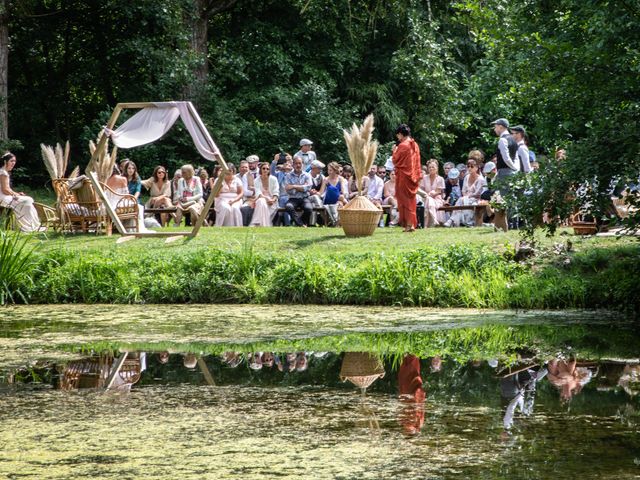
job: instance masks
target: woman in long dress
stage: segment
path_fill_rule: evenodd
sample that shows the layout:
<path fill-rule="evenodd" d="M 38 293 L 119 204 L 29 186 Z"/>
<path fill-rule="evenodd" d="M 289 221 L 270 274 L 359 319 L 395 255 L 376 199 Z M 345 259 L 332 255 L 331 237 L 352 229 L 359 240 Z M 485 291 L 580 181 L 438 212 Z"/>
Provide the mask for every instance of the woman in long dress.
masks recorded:
<path fill-rule="evenodd" d="M 10 152 L 6 152 L 1 158 L 3 165 L 0 169 L 0 206 L 14 210 L 15 217 L 21 231 L 26 232 L 31 232 L 38 231 L 40 227 L 40 222 L 35 208 L 33 204 L 35 200 L 21 192 L 17 192 L 12 189 L 10 183 L 10 175 L 16 163 L 16 156 Z"/>
<path fill-rule="evenodd" d="M 178 181 L 178 185 L 175 222 L 176 226 L 180 225 L 183 214 L 190 213 L 192 224 L 195 224 L 202 210 L 204 201 L 202 200 L 203 194 L 201 180 L 195 176 L 195 170 L 192 165 L 188 164 L 181 168 L 182 177 Z"/>
<path fill-rule="evenodd" d="M 467 174 L 462 189 L 462 196 L 456 201 L 456 206 L 466 206 L 477 205 L 480 199 L 482 192 L 487 188 L 487 184 L 486 180 L 479 171 L 479 168 L 476 160 L 469 158 L 467 165 Z M 443 224 L 447 227 L 465 225 L 473 225 L 475 221 L 473 210 L 461 210 L 453 212 L 449 220 Z"/>
<path fill-rule="evenodd" d="M 273 219 L 277 213 L 278 209 L 278 200 L 280 188 L 277 177 L 270 175 L 270 167 L 269 163 L 264 162 L 259 164 L 259 176 L 254 183 L 254 188 L 255 196 L 253 202 L 253 206 L 254 210 L 250 226 L 273 226 Z"/>
<path fill-rule="evenodd" d="M 243 199 L 243 189 L 241 180 L 235 176 L 235 166 L 228 163 L 228 169 L 224 176 L 221 188 L 215 199 L 215 203 L 216 219 L 215 226 L 236 226 L 243 227 L 241 208 Z"/>
<path fill-rule="evenodd" d="M 425 201 L 425 227 L 429 227 L 436 226 L 444 222 L 444 213 L 437 210 L 444 205 L 444 200 L 443 196 L 445 188 L 445 183 L 444 178 L 438 175 L 438 160 L 432 159 L 427 163 L 428 174 L 424 176 L 421 183 L 421 187 L 427 194 Z"/>

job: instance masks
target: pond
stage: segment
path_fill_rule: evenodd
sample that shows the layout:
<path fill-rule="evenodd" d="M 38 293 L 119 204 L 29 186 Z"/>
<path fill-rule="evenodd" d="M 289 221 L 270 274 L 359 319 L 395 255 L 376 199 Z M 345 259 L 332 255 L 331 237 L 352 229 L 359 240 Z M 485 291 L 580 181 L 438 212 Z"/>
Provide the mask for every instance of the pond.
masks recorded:
<path fill-rule="evenodd" d="M 394 478 L 638 478 L 640 474 L 640 344 L 636 325 L 598 313 L 525 313 L 312 307 L 115 306 L 27 307 L 5 309 L 0 335 L 3 348 L 0 371 L 0 477 L 53 478 L 239 478 Z"/>

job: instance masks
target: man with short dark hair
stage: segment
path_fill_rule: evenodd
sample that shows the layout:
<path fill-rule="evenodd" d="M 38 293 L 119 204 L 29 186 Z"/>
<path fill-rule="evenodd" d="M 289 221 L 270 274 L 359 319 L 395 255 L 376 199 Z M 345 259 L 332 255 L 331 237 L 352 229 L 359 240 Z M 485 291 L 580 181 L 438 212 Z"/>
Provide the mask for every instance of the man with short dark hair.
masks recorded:
<path fill-rule="evenodd" d="M 500 118 L 491 123 L 495 133 L 499 138 L 496 153 L 497 178 L 504 178 L 512 175 L 516 173 L 520 170 L 519 164 L 517 156 L 518 145 L 509 133 L 509 121 L 503 118 Z"/>
<path fill-rule="evenodd" d="M 309 191 L 312 185 L 311 177 L 307 173 L 303 171 L 303 161 L 301 157 L 295 156 L 293 162 L 293 170 L 285 175 L 285 189 L 289 195 L 289 199 L 285 206 L 287 212 L 297 225 L 306 227 L 309 223 L 309 219 L 313 209 L 309 196 Z M 295 213 L 296 208 L 303 208 L 302 220 Z"/>

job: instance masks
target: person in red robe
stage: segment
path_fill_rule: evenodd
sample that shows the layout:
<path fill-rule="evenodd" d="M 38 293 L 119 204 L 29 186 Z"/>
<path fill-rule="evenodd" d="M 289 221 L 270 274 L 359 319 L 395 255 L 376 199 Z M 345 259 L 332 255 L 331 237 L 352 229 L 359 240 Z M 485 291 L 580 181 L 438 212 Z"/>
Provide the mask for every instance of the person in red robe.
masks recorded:
<path fill-rule="evenodd" d="M 426 396 L 423 386 L 420 370 L 420 360 L 414 355 L 409 354 L 404 356 L 403 361 L 399 369 L 398 376 L 399 395 L 401 401 L 404 405 L 400 413 L 398 420 L 402 427 L 404 435 L 413 436 L 419 434 L 423 426 L 425 413 L 424 404 Z"/>
<path fill-rule="evenodd" d="M 416 197 L 421 177 L 421 169 L 420 150 L 418 145 L 411 136 L 411 132 L 410 127 L 405 124 L 400 124 L 396 130 L 396 137 L 399 143 L 395 148 L 393 152 L 392 159 L 396 176 L 396 194 L 397 206 L 399 214 L 399 223 L 403 228 L 404 232 L 413 232 L 417 226 L 416 205 Z"/>

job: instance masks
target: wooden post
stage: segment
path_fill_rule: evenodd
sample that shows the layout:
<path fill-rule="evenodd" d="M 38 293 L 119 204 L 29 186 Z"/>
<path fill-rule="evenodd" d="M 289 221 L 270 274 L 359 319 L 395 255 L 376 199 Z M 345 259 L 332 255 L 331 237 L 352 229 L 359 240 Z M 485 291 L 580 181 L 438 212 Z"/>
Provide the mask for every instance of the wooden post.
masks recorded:
<path fill-rule="evenodd" d="M 121 353 L 120 357 L 117 358 L 114 362 L 109 376 L 105 384 L 105 390 L 109 390 L 112 387 L 116 377 L 119 373 L 127 357 L 128 353 L 126 351 Z"/>
<path fill-rule="evenodd" d="M 219 162 L 222 168 L 217 179 L 216 180 L 208 198 L 198 219 L 190 234 L 190 238 L 194 238 L 198 234 L 199 230 L 202 226 L 207 215 L 217 195 L 222 188 L 222 184 L 225 175 L 228 170 L 228 168 L 221 155 L 216 156 L 222 161 Z"/>
<path fill-rule="evenodd" d="M 216 385 L 214 380 L 204 360 L 200 357 L 197 358 L 197 363 L 208 385 L 212 386 Z"/>

